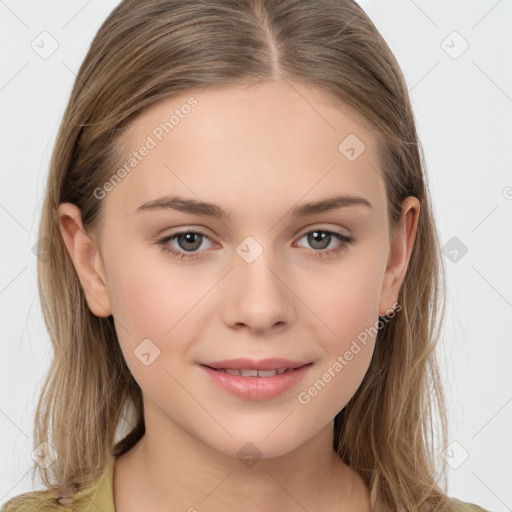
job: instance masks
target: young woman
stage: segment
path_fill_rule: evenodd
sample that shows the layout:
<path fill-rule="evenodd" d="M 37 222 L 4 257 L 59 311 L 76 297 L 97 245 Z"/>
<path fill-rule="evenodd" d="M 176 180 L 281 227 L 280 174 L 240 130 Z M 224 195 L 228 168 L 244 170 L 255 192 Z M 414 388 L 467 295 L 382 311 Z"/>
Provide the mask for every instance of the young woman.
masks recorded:
<path fill-rule="evenodd" d="M 258 511 L 264 510 L 439 511 L 484 510 L 449 497 L 440 482 L 436 448 L 446 447 L 444 402 L 435 355 L 442 317 L 443 263 L 408 92 L 397 61 L 370 19 L 353 0 L 124 0 L 99 29 L 78 74 L 53 153 L 39 233 L 51 252 L 38 267 L 41 301 L 55 356 L 37 408 L 35 436 L 39 470 L 47 489 L 16 496 L 2 508 L 7 511 L 74 509 L 130 512 L 139 510 Z"/>

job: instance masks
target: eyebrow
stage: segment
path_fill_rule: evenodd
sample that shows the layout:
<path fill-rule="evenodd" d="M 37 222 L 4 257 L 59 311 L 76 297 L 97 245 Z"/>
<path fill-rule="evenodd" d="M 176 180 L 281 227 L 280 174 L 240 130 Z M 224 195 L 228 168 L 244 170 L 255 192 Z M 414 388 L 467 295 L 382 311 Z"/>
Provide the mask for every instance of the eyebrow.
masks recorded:
<path fill-rule="evenodd" d="M 211 203 L 175 196 L 168 195 L 152 200 L 141 205 L 137 208 L 136 213 L 160 209 L 171 209 L 187 213 L 212 217 L 227 221 L 231 219 L 231 212 L 227 212 L 219 206 Z M 343 195 L 322 200 L 303 204 L 297 206 L 292 209 L 291 215 L 297 217 L 304 217 L 332 210 L 355 205 L 362 205 L 372 209 L 371 203 L 364 198 L 352 195 Z"/>

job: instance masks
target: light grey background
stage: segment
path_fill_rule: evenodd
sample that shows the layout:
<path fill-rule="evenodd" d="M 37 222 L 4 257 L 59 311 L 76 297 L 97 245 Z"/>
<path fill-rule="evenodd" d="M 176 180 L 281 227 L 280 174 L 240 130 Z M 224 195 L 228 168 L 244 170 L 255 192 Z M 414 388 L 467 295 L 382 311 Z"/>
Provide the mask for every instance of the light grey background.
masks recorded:
<path fill-rule="evenodd" d="M 447 243 L 448 295 L 447 321 L 441 348 L 450 415 L 450 447 L 439 450 L 439 456 L 450 460 L 449 495 L 478 504 L 494 512 L 512 511 L 512 389 L 510 320 L 512 316 L 512 156 L 510 149 L 512 137 L 512 1 L 359 0 L 392 49 L 405 73 L 425 154 L 436 215 L 441 232 L 443 245 Z M 1 434 L 0 504 L 13 496 L 33 489 L 31 481 L 32 424 L 37 397 L 52 354 L 37 295 L 36 260 L 34 252 L 45 181 L 54 140 L 76 73 L 99 26 L 118 2 L 113 0 L 65 1 L 30 1 L 0 0 L 1 67 L 0 72 L 0 228 L 2 232 L 0 278 L 0 329 L 4 354 L 0 361 L 0 430 Z M 54 38 L 59 47 L 45 59 L 38 54 L 50 50 Z M 468 253 L 460 252 L 463 243 Z"/>

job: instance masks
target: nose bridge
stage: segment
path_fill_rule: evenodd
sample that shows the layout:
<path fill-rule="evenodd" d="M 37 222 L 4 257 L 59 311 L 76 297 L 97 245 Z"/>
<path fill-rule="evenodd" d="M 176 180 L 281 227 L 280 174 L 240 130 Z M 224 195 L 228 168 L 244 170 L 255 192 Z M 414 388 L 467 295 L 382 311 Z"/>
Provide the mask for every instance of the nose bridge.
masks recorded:
<path fill-rule="evenodd" d="M 263 241 L 261 235 L 259 238 L 260 242 L 252 236 L 248 236 L 237 246 L 236 251 L 238 258 L 235 265 L 235 269 L 243 292 L 243 288 L 252 295 L 257 296 L 261 294 L 265 295 L 272 295 L 279 294 L 282 284 L 276 276 L 278 265 L 275 250 L 271 241 L 271 236 L 267 236 Z M 268 301 L 272 298 L 269 296 Z"/>
<path fill-rule="evenodd" d="M 236 255 L 232 277 L 232 293 L 227 294 L 230 298 L 227 307 L 227 321 L 232 324 L 243 323 L 254 329 L 264 329 L 269 328 L 276 324 L 289 321 L 292 305 L 290 301 L 292 295 L 287 288 L 285 276 L 280 276 L 280 264 L 270 241 L 273 238 L 269 235 L 265 237 L 265 241 L 261 243 L 252 236 L 246 237 L 235 249 Z"/>

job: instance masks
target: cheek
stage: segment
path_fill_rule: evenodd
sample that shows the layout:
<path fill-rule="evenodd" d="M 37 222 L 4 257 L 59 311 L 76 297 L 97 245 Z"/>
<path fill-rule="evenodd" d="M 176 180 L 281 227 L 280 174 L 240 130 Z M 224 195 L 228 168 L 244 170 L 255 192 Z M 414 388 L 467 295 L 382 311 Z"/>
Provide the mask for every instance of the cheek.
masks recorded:
<path fill-rule="evenodd" d="M 165 254 L 158 248 L 150 250 L 133 246 L 112 258 L 107 272 L 109 289 L 119 342 L 127 364 L 135 379 L 141 384 L 159 387 L 158 379 L 162 379 L 172 386 L 166 369 L 173 374 L 179 371 L 191 341 L 200 335 L 197 331 L 201 323 L 199 319 L 205 316 L 204 306 L 207 302 L 204 297 L 218 279 L 211 275 L 200 275 L 189 266 L 176 264 L 168 261 Z M 124 248 L 130 245 L 127 241 Z"/>
<path fill-rule="evenodd" d="M 309 330 L 317 335 L 317 343 L 323 348 L 324 356 L 316 372 L 301 388 L 302 395 L 297 395 L 298 402 L 308 410 L 315 410 L 315 414 L 327 411 L 326 420 L 331 419 L 344 407 L 358 389 L 369 367 L 378 330 L 378 308 L 382 277 L 383 262 L 378 256 L 378 249 L 359 252 L 348 258 L 332 273 L 329 280 L 323 278 L 309 284 L 308 306 L 318 315 L 309 315 L 311 319 Z M 307 294 L 305 286 L 302 293 Z"/>
<path fill-rule="evenodd" d="M 112 303 L 113 314 L 117 321 L 125 327 L 128 332 L 135 335 L 149 338 L 162 339 L 173 327 L 200 299 L 204 292 L 204 285 L 182 266 L 167 261 L 166 256 L 157 246 L 149 248 L 141 243 L 112 239 L 110 264 L 108 270 L 108 288 Z M 115 246 L 123 246 L 124 251 L 115 251 Z"/>
<path fill-rule="evenodd" d="M 188 341 L 191 311 L 205 292 L 203 287 L 194 280 L 184 279 L 173 265 L 165 265 L 165 255 L 157 254 L 157 258 L 152 258 L 135 250 L 127 251 L 117 257 L 109 272 L 109 289 L 119 342 L 127 365 L 134 378 L 142 389 L 151 396 L 179 396 L 183 391 L 170 375 L 174 375 L 181 380 L 178 374 Z"/>
<path fill-rule="evenodd" d="M 307 279 L 301 279 L 298 291 L 299 296 L 303 298 L 305 304 L 316 314 L 315 319 L 323 324 L 334 340 L 357 336 L 360 330 L 374 323 L 378 318 L 379 301 L 382 285 L 384 263 L 378 249 L 373 245 L 367 244 L 367 246 L 351 253 L 342 258 L 336 264 L 320 273 L 311 274 Z"/>
<path fill-rule="evenodd" d="M 362 293 L 356 297 L 352 296 L 347 302 L 340 301 L 342 309 L 325 312 L 330 331 L 321 340 L 317 338 L 317 344 L 322 346 L 324 354 L 316 370 L 300 389 L 297 395 L 297 401 L 309 417 L 321 418 L 325 422 L 332 420 L 345 406 L 355 394 L 366 374 L 374 351 L 378 320 L 371 313 L 374 308 L 368 308 L 368 301 L 372 301 L 372 294 Z"/>
<path fill-rule="evenodd" d="M 338 413 L 346 406 L 361 385 L 370 363 L 373 351 L 373 343 L 364 344 L 357 342 L 347 346 L 347 350 L 338 351 L 307 381 L 299 389 L 296 398 L 298 410 L 301 414 L 303 428 L 314 430 L 315 424 L 319 422 L 323 424 L 333 420 Z"/>

